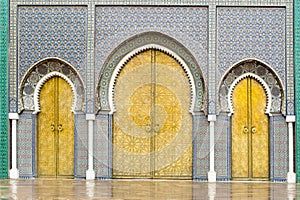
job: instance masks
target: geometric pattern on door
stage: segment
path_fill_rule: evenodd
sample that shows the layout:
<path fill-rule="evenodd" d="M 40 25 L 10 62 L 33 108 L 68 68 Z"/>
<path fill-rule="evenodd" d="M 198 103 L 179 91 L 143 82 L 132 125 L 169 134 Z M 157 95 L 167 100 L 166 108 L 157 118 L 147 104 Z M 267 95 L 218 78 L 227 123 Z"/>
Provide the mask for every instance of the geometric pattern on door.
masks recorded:
<path fill-rule="evenodd" d="M 267 104 L 267 96 L 263 87 L 258 81 L 251 77 L 247 77 L 239 82 L 234 89 L 232 97 L 232 101 L 234 109 L 234 112 L 231 119 L 231 141 L 232 165 L 231 171 L 233 180 L 269 180 L 269 117 L 265 112 Z"/>
<path fill-rule="evenodd" d="M 192 117 L 189 111 L 191 100 L 191 89 L 188 77 L 180 64 L 172 57 L 158 50 L 151 49 L 140 53 L 131 58 L 122 69 L 116 81 L 114 92 L 115 112 L 113 116 L 113 178 L 164 178 L 191 179 L 192 175 Z"/>
<path fill-rule="evenodd" d="M 74 175 L 74 116 L 72 112 L 73 98 L 72 90 L 69 84 L 62 78 L 55 76 L 47 81 L 42 87 L 40 94 L 40 111 L 38 115 L 37 154 L 37 171 L 38 177 L 51 177 L 58 178 L 56 177 L 72 178 Z"/>

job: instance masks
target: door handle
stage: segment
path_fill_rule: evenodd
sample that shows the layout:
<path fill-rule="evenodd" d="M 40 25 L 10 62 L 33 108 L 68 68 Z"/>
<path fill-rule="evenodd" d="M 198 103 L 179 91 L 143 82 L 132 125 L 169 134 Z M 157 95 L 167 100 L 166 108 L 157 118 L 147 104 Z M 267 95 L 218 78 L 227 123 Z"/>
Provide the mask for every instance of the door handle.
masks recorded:
<path fill-rule="evenodd" d="M 256 127 L 252 127 L 252 131 L 251 129 L 253 135 L 254 134 L 255 134 L 257 130 L 256 131 Z"/>
<path fill-rule="evenodd" d="M 63 130 L 62 125 L 63 124 L 59 124 L 58 127 L 58 131 L 62 132 L 61 131 Z"/>
<path fill-rule="evenodd" d="M 156 124 L 154 128 L 154 132 L 157 133 L 158 133 L 160 129 L 159 124 Z"/>
<path fill-rule="evenodd" d="M 151 131 L 151 126 L 149 125 L 147 125 L 146 128 L 145 128 L 147 133 L 150 133 Z"/>
<path fill-rule="evenodd" d="M 244 126 L 243 131 L 244 134 L 248 134 L 249 130 L 248 127 Z"/>
<path fill-rule="evenodd" d="M 51 131 L 54 132 L 55 130 L 55 125 L 52 123 L 50 127 Z"/>

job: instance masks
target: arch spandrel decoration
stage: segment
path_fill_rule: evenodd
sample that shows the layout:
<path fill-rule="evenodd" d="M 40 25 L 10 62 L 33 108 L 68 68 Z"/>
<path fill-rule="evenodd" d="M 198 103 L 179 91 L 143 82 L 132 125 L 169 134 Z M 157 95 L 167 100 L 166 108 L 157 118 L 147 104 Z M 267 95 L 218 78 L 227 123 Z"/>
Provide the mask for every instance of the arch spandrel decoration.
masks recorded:
<path fill-rule="evenodd" d="M 219 112 L 226 112 L 233 113 L 233 108 L 231 100 L 232 91 L 239 81 L 241 81 L 243 78 L 250 77 L 255 79 L 262 84 L 267 95 L 267 104 L 266 113 L 270 114 L 273 113 L 281 113 L 285 115 L 284 92 L 283 85 L 275 72 L 269 67 L 261 61 L 250 59 L 252 60 L 247 60 L 240 62 L 232 67 L 226 75 L 222 79 L 219 89 L 219 102 L 218 107 Z"/>
<path fill-rule="evenodd" d="M 19 113 L 23 110 L 33 111 L 35 113 L 39 111 L 39 92 L 44 83 L 51 78 L 55 76 L 58 76 L 64 79 L 71 87 L 73 91 L 74 97 L 73 112 L 84 111 L 84 100 L 85 94 L 83 82 L 77 71 L 68 63 L 58 58 L 48 58 L 42 60 L 35 64 L 29 69 L 21 82 L 19 93 L 20 98 L 19 105 L 20 103 L 19 109 L 20 107 Z"/>
<path fill-rule="evenodd" d="M 114 108 L 112 104 L 113 100 L 113 86 L 116 78 L 119 72 L 129 59 L 140 52 L 150 49 L 156 49 L 165 53 L 169 55 L 178 61 L 182 66 L 186 72 L 190 80 L 191 88 L 192 93 L 191 112 L 199 112 L 203 111 L 206 112 L 205 99 L 205 91 L 206 91 L 202 73 L 199 66 L 189 51 L 182 45 L 172 38 L 163 34 L 156 32 L 146 32 L 148 33 L 143 33 L 129 39 L 120 45 L 111 55 L 107 60 L 104 65 L 100 73 L 99 79 L 99 83 L 97 87 L 97 101 L 98 111 L 108 112 L 112 113 Z"/>

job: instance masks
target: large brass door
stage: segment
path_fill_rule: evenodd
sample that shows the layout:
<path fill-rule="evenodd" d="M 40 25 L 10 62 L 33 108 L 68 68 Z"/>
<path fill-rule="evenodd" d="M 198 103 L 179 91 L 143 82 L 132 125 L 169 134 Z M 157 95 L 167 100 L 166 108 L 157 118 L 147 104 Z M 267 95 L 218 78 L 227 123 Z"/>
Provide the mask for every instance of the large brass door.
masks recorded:
<path fill-rule="evenodd" d="M 190 86 L 188 78 L 181 66 L 176 60 L 164 53 L 154 50 L 147 50 L 133 57 L 121 71 L 117 80 L 114 92 L 116 112 L 114 113 L 113 134 L 113 177 L 118 178 L 186 178 L 190 179 L 192 175 L 192 118 L 189 112 L 189 108 L 191 100 Z"/>
<path fill-rule="evenodd" d="M 250 78 L 246 78 L 239 82 L 233 93 L 233 99 L 234 113 L 232 117 L 232 178 L 242 180 L 264 180 L 269 179 L 269 124 L 268 117 L 265 113 L 266 103 L 266 94 L 261 84 L 254 79 Z"/>
<path fill-rule="evenodd" d="M 40 93 L 40 112 L 38 115 L 38 124 L 37 147 L 37 169 L 38 177 L 73 177 L 74 173 L 74 117 L 71 111 L 73 99 L 73 96 L 71 88 L 66 81 L 58 77 L 54 77 L 45 83 Z"/>

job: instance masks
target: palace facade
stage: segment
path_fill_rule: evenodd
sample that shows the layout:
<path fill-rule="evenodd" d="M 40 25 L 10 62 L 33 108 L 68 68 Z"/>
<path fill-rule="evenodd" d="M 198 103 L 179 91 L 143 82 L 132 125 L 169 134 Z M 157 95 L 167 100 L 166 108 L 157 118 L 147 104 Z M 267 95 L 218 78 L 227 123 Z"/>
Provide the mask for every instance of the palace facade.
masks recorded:
<path fill-rule="evenodd" d="M 299 37 L 299 2 L 275 0 L 269 1 L 256 0 L 252 1 L 211 0 L 197 1 L 164 1 L 160 0 L 146 1 L 99 1 L 75 0 L 67 1 L 57 0 L 45 2 L 40 0 L 30 1 L 11 0 L 3 1 L 2 16 L 4 27 L 1 52 L 1 116 L 1 171 L 2 177 L 19 178 L 37 178 L 41 177 L 62 178 L 110 179 L 115 178 L 183 179 L 216 181 L 243 180 L 296 181 L 295 165 L 300 149 L 296 138 L 300 137 L 296 125 L 297 90 L 300 80 L 296 77 L 300 58 L 296 50 L 300 50 Z M 295 159 L 294 148 L 297 155 Z"/>

